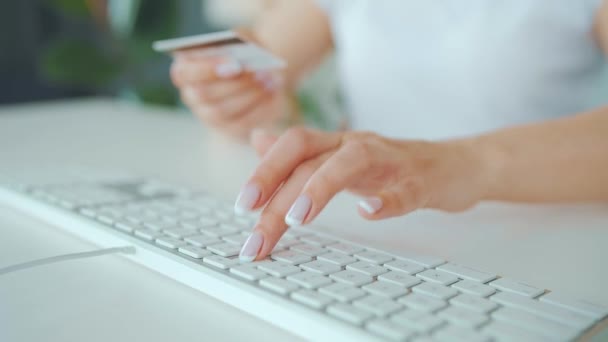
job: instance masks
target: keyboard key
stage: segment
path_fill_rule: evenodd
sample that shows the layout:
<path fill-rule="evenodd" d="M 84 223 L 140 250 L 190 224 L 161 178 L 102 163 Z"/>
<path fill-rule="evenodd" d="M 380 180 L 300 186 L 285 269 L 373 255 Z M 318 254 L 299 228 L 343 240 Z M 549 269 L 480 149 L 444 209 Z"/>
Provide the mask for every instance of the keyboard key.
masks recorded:
<path fill-rule="evenodd" d="M 355 257 L 360 260 L 363 261 L 371 263 L 380 265 L 393 260 L 393 257 L 389 256 L 389 255 L 377 252 L 371 251 L 362 251 L 354 254 Z"/>
<path fill-rule="evenodd" d="M 455 296 L 459 293 L 456 289 L 438 284 L 432 283 L 423 283 L 413 287 L 412 290 L 413 292 L 422 294 L 436 298 L 446 300 Z"/>
<path fill-rule="evenodd" d="M 237 259 L 230 259 L 216 255 L 212 255 L 210 256 L 206 256 L 203 258 L 203 262 L 212 266 L 222 269 L 228 269 L 233 266 L 238 265 L 239 263 Z"/>
<path fill-rule="evenodd" d="M 389 273 L 385 273 L 378 276 L 378 280 L 384 281 L 403 286 L 408 288 L 418 284 L 422 282 L 422 280 L 416 277 L 406 274 L 402 272 L 392 271 L 387 272 Z"/>
<path fill-rule="evenodd" d="M 444 320 L 438 317 L 421 311 L 410 309 L 406 309 L 395 314 L 390 317 L 390 320 L 395 323 L 407 326 L 407 327 L 422 333 L 427 333 L 431 331 L 444 324 Z"/>
<path fill-rule="evenodd" d="M 229 243 L 222 243 L 220 244 L 216 244 L 208 245 L 206 249 L 212 252 L 223 257 L 227 257 L 239 255 L 240 250 L 241 246 L 235 244 Z"/>
<path fill-rule="evenodd" d="M 285 295 L 291 292 L 298 290 L 300 287 L 296 284 L 280 278 L 269 277 L 260 280 L 260 285 L 263 287 L 280 294 Z"/>
<path fill-rule="evenodd" d="M 434 340 L 441 342 L 445 341 L 446 342 L 487 342 L 491 341 L 490 337 L 477 331 L 470 328 L 457 326 L 446 326 L 436 331 L 433 335 Z"/>
<path fill-rule="evenodd" d="M 360 261 L 346 266 L 347 270 L 357 271 L 369 276 L 377 276 L 384 273 L 389 272 L 386 268 L 367 262 Z"/>
<path fill-rule="evenodd" d="M 445 260 L 437 257 L 430 256 L 420 255 L 405 253 L 400 253 L 395 259 L 408 261 L 416 263 L 421 265 L 427 268 L 433 268 L 443 264 L 446 262 Z"/>
<path fill-rule="evenodd" d="M 88 217 L 93 218 L 96 216 L 97 216 L 97 210 L 96 210 L 92 208 L 83 208 L 78 211 L 78 212 L 84 216 Z"/>
<path fill-rule="evenodd" d="M 185 241 L 167 236 L 161 236 L 163 237 L 159 237 L 154 241 L 159 245 L 168 248 L 172 249 L 176 249 L 187 244 Z"/>
<path fill-rule="evenodd" d="M 292 275 L 288 276 L 286 279 L 308 289 L 314 289 L 326 285 L 333 283 L 328 277 L 312 272 L 305 271 Z"/>
<path fill-rule="evenodd" d="M 150 213 L 134 213 L 127 215 L 125 218 L 126 220 L 132 223 L 140 224 L 144 224 L 146 222 L 153 221 L 158 219 L 158 215 Z"/>
<path fill-rule="evenodd" d="M 349 270 L 345 270 L 337 273 L 331 274 L 329 277 L 337 281 L 348 284 L 354 286 L 359 286 L 371 283 L 374 279 L 370 276 L 361 273 L 356 271 Z"/>
<path fill-rule="evenodd" d="M 314 261 L 302 264 L 300 266 L 303 270 L 318 273 L 323 275 L 327 275 L 329 274 L 338 272 L 343 269 L 338 265 L 324 261 L 320 260 L 316 260 Z"/>
<path fill-rule="evenodd" d="M 95 217 L 99 221 L 108 225 L 114 225 L 114 224 L 119 218 L 105 214 L 101 214 Z"/>
<path fill-rule="evenodd" d="M 412 293 L 398 299 L 398 302 L 412 309 L 419 310 L 425 312 L 433 312 L 445 307 L 449 304 L 446 301 L 427 296 L 422 294 L 416 293 Z"/>
<path fill-rule="evenodd" d="M 230 243 L 236 244 L 242 246 L 248 238 L 248 236 L 243 234 L 235 234 L 233 235 L 223 236 L 222 239 L 223 240 Z"/>
<path fill-rule="evenodd" d="M 276 246 L 279 248 L 286 249 L 292 246 L 303 243 L 298 240 L 293 238 L 289 239 L 290 238 L 282 238 L 277 244 Z"/>
<path fill-rule="evenodd" d="M 229 235 L 232 235 L 238 232 L 238 229 L 230 228 L 231 227 L 218 226 L 214 226 L 212 227 L 205 227 L 200 229 L 200 232 L 215 237 L 221 237 Z"/>
<path fill-rule="evenodd" d="M 375 316 L 371 313 L 357 308 L 352 305 L 344 303 L 339 303 L 328 306 L 327 311 L 332 316 L 339 318 L 352 324 L 359 325 L 363 324 L 367 320 Z"/>
<path fill-rule="evenodd" d="M 437 267 L 436 269 L 445 272 L 452 274 L 462 279 L 474 281 L 482 283 L 486 283 L 497 278 L 497 275 L 477 270 L 469 267 L 454 263 L 447 263 Z"/>
<path fill-rule="evenodd" d="M 510 307 L 504 307 L 498 309 L 492 313 L 492 318 L 498 321 L 502 321 L 519 327 L 528 331 L 542 335 L 552 339 L 567 340 L 571 340 L 578 336 L 582 329 L 579 329 L 559 323 L 525 311 Z"/>
<path fill-rule="evenodd" d="M 554 292 L 552 292 L 547 294 L 540 297 L 540 301 L 555 305 L 567 309 L 572 310 L 576 312 L 587 316 L 592 318 L 596 320 L 600 320 L 608 315 L 608 308 L 600 306 L 594 303 L 574 298 Z"/>
<path fill-rule="evenodd" d="M 384 320 L 375 320 L 368 322 L 365 326 L 367 330 L 384 338 L 397 341 L 403 341 L 407 340 L 415 334 L 414 330 L 392 322 Z"/>
<path fill-rule="evenodd" d="M 216 219 L 203 217 L 204 218 L 198 218 L 182 220 L 179 223 L 182 227 L 192 229 L 197 229 L 213 227 L 218 225 L 219 223 L 220 222 Z"/>
<path fill-rule="evenodd" d="M 312 235 L 311 231 L 306 231 L 302 228 L 298 229 L 299 228 L 290 227 L 283 235 L 284 237 L 289 238 L 298 238 L 300 237 Z"/>
<path fill-rule="evenodd" d="M 163 236 L 160 232 L 145 228 L 139 228 L 141 229 L 137 229 L 134 233 L 135 236 L 142 238 L 149 241 L 153 241 L 157 238 Z"/>
<path fill-rule="evenodd" d="M 496 289 L 490 286 L 473 281 L 467 280 L 463 280 L 450 285 L 454 288 L 464 293 L 475 295 L 483 297 L 486 297 L 495 293 Z"/>
<path fill-rule="evenodd" d="M 575 328 L 586 329 L 594 322 L 594 320 L 570 310 L 566 309 L 543 302 L 519 295 L 506 292 L 501 292 L 490 297 L 490 299 L 505 306 L 520 309 L 564 324 Z"/>
<path fill-rule="evenodd" d="M 267 273 L 275 277 L 283 277 L 301 272 L 301 269 L 298 267 L 287 263 L 276 261 L 277 262 L 272 262 L 264 264 L 258 267 L 258 268 Z"/>
<path fill-rule="evenodd" d="M 445 272 L 430 269 L 417 274 L 415 275 L 426 281 L 432 282 L 444 285 L 449 285 L 458 281 L 459 280 L 457 277 Z"/>
<path fill-rule="evenodd" d="M 353 263 L 357 261 L 358 260 L 353 257 L 342 253 L 336 252 L 332 252 L 324 254 L 318 256 L 316 260 L 320 260 L 336 264 L 340 266 L 344 266 Z"/>
<path fill-rule="evenodd" d="M 299 244 L 290 247 L 290 250 L 310 256 L 317 256 L 328 252 L 328 250 L 322 247 L 317 246 L 309 244 Z"/>
<path fill-rule="evenodd" d="M 507 278 L 500 278 L 488 284 L 502 291 L 509 292 L 524 296 L 534 298 L 545 292 L 543 290 L 524 283 Z"/>
<path fill-rule="evenodd" d="M 291 294 L 291 298 L 301 303 L 316 309 L 321 309 L 333 302 L 333 299 L 316 291 L 312 290 L 299 290 Z"/>
<path fill-rule="evenodd" d="M 276 253 L 272 253 L 271 258 L 275 260 L 288 263 L 294 265 L 298 265 L 302 263 L 308 262 L 312 260 L 312 257 L 304 254 L 289 250 L 287 251 L 281 251 Z"/>
<path fill-rule="evenodd" d="M 164 230 L 164 233 L 169 236 L 180 239 L 182 239 L 186 237 L 198 235 L 200 234 L 197 230 L 181 228 L 183 229 L 168 229 Z"/>
<path fill-rule="evenodd" d="M 332 251 L 343 253 L 349 255 L 353 255 L 353 254 L 364 250 L 364 248 L 354 245 L 346 243 L 336 243 L 338 244 L 334 244 L 327 246 L 327 250 L 328 249 Z"/>
<path fill-rule="evenodd" d="M 193 258 L 198 259 L 202 259 L 203 257 L 212 255 L 212 253 L 202 248 L 190 245 L 186 245 L 178 248 L 178 252 L 179 252 Z"/>
<path fill-rule="evenodd" d="M 493 310 L 498 307 L 497 303 L 481 297 L 469 294 L 461 294 L 457 296 L 450 299 L 450 304 L 468 309 L 474 311 L 485 314 Z"/>
<path fill-rule="evenodd" d="M 366 291 L 367 291 L 371 294 L 389 298 L 393 298 L 407 294 L 409 292 L 407 288 L 396 284 L 382 281 L 376 281 L 372 283 L 361 287 Z"/>
<path fill-rule="evenodd" d="M 136 230 L 138 229 L 142 229 L 142 227 L 138 224 L 136 224 L 128 222 L 117 222 L 115 225 L 116 228 L 123 231 L 128 233 L 132 233 Z"/>
<path fill-rule="evenodd" d="M 307 243 L 309 244 L 323 247 L 329 245 L 333 244 L 337 242 L 336 240 L 316 235 L 310 235 L 306 236 L 302 236 L 300 239 L 301 242 Z"/>
<path fill-rule="evenodd" d="M 407 273 L 412 275 L 421 272 L 425 270 L 426 269 L 422 266 L 418 264 L 412 262 L 401 260 L 394 260 L 383 265 L 387 268 L 394 271 L 398 271 Z"/>
<path fill-rule="evenodd" d="M 247 280 L 251 281 L 255 281 L 269 276 L 266 273 L 251 266 L 247 264 L 244 265 L 236 266 L 230 268 L 230 273 Z"/>
<path fill-rule="evenodd" d="M 439 316 L 444 319 L 454 324 L 471 328 L 475 328 L 480 326 L 488 321 L 489 317 L 487 315 L 457 306 L 451 306 L 439 312 Z"/>
<path fill-rule="evenodd" d="M 400 310 L 402 306 L 391 299 L 385 297 L 373 295 L 368 295 L 368 296 L 358 299 L 353 302 L 353 305 L 359 308 L 370 312 L 377 316 L 386 316 L 390 314 Z"/>
<path fill-rule="evenodd" d="M 354 299 L 362 297 L 368 294 L 367 292 L 359 288 L 343 283 L 334 283 L 334 284 L 326 286 L 319 288 L 319 292 L 320 292 L 342 302 L 350 301 Z"/>
<path fill-rule="evenodd" d="M 169 229 L 178 229 L 177 223 L 175 222 L 170 222 L 160 219 L 162 220 L 147 221 L 143 223 L 144 226 L 150 229 L 159 231 Z"/>
<path fill-rule="evenodd" d="M 543 336 L 533 332 L 524 330 L 519 327 L 500 321 L 491 321 L 481 329 L 482 333 L 486 334 L 491 337 L 496 339 L 496 341 L 512 341 L 541 342 L 551 341 L 544 336 Z"/>
<path fill-rule="evenodd" d="M 198 247 L 206 247 L 211 245 L 220 243 L 222 242 L 219 238 L 211 237 L 207 235 L 198 235 L 196 236 L 191 236 L 184 239 L 187 243 L 191 244 Z"/>

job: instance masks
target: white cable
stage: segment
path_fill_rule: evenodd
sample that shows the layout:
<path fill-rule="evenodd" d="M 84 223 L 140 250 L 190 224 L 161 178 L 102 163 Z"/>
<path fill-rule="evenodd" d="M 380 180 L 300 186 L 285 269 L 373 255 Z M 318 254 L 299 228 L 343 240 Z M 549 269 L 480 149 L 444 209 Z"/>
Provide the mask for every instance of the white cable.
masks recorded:
<path fill-rule="evenodd" d="M 85 252 L 67 254 L 34 260 L 10 266 L 2 268 L 0 268 L 0 276 L 9 273 L 40 266 L 55 263 L 71 260 L 93 257 L 117 253 L 132 254 L 136 253 L 135 247 L 131 246 L 124 246 L 122 247 L 115 247 Z"/>

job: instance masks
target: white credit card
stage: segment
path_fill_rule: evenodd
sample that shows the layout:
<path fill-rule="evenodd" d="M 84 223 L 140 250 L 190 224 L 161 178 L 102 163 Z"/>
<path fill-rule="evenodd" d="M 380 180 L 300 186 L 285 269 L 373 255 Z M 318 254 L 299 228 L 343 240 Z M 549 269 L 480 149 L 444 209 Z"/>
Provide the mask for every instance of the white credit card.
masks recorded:
<path fill-rule="evenodd" d="M 153 43 L 153 50 L 160 52 L 173 52 L 183 50 L 192 50 L 193 52 L 202 56 L 210 56 L 229 57 L 238 61 L 246 70 L 266 70 L 283 68 L 287 65 L 286 61 L 267 50 L 252 42 L 244 40 L 233 31 L 223 31 L 213 33 L 190 36 L 165 40 L 160 40 Z"/>

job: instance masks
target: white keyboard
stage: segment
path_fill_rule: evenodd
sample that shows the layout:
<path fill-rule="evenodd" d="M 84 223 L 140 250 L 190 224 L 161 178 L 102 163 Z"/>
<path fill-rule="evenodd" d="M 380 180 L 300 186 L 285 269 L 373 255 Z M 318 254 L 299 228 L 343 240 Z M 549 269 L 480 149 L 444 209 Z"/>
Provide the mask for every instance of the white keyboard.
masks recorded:
<path fill-rule="evenodd" d="M 283 237 L 268 260 L 245 264 L 238 263 L 238 253 L 255 221 L 255 216 L 235 216 L 231 204 L 221 202 L 201 192 L 191 191 L 140 179 L 116 178 L 59 184 L 20 184 L 8 182 L 0 189 L 0 199 L 104 247 L 131 245 L 138 251 L 126 257 L 305 338 L 317 340 L 474 341 L 569 341 L 593 335 L 608 322 L 608 308 L 561 295 L 514 280 L 433 257 L 414 255 L 396 255 L 352 243 L 308 229 L 291 228 Z"/>

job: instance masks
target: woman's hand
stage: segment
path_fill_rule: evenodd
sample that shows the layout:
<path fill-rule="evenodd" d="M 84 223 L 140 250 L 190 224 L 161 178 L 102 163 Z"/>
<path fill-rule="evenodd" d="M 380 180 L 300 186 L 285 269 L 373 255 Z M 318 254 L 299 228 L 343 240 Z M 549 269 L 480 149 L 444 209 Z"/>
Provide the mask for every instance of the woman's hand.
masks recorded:
<path fill-rule="evenodd" d="M 278 71 L 251 72 L 246 70 L 236 61 L 228 58 L 205 56 L 195 50 L 177 52 L 171 68 L 171 77 L 173 82 L 179 90 L 183 102 L 200 118 L 207 124 L 233 136 L 246 137 L 253 128 L 260 127 L 271 127 L 282 119 L 285 109 L 282 105 L 283 81 L 283 75 Z"/>
<path fill-rule="evenodd" d="M 264 158 L 242 190 L 235 204 L 235 211 L 241 212 L 263 208 L 261 217 L 252 234 L 243 247 L 240 257 L 244 262 L 264 258 L 270 253 L 289 225 L 301 225 L 311 223 L 338 192 L 347 190 L 363 197 L 357 210 L 365 219 L 375 220 L 401 215 L 423 208 L 434 208 L 450 211 L 459 211 L 471 207 L 483 197 L 489 181 L 483 159 L 475 151 L 472 144 L 465 140 L 438 142 L 395 140 L 364 132 L 344 132 L 328 133 L 302 128 L 293 128 L 278 138 L 257 132 L 252 135 L 252 143 Z"/>

